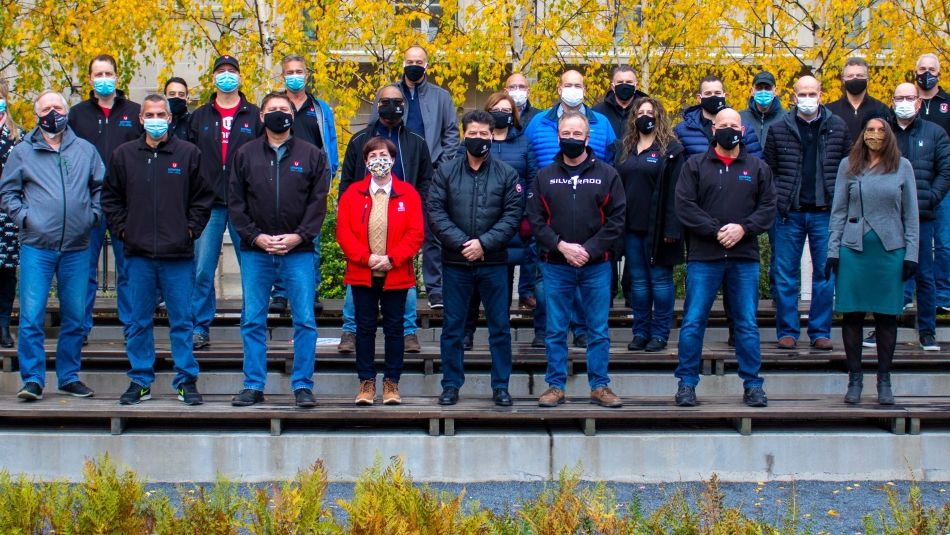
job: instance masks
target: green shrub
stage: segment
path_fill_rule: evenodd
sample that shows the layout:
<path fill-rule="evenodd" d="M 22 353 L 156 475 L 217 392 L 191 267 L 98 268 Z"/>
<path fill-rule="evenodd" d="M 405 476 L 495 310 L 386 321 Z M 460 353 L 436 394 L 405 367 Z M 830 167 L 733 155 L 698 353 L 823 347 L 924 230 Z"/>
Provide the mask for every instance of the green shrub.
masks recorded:
<path fill-rule="evenodd" d="M 919 486 L 914 481 L 909 488 L 906 504 L 902 503 L 896 490 L 886 486 L 882 489 L 887 495 L 888 509 L 874 514 L 867 514 L 864 518 L 864 525 L 867 535 L 942 535 L 950 533 L 950 503 L 944 503 L 940 508 L 934 507 L 926 507 L 923 503 L 922 493 Z"/>
<path fill-rule="evenodd" d="M 336 238 L 337 208 L 335 199 L 328 199 L 327 213 L 323 225 L 320 238 L 321 244 L 321 283 L 318 291 L 320 298 L 331 299 L 342 299 L 345 294 L 345 288 L 343 282 L 346 266 L 345 258 Z"/>
<path fill-rule="evenodd" d="M 31 535 L 40 531 L 44 521 L 43 505 L 47 500 L 47 487 L 36 485 L 21 474 L 15 480 L 5 471 L 1 471 L 0 476 L 0 533 L 11 535 Z"/>

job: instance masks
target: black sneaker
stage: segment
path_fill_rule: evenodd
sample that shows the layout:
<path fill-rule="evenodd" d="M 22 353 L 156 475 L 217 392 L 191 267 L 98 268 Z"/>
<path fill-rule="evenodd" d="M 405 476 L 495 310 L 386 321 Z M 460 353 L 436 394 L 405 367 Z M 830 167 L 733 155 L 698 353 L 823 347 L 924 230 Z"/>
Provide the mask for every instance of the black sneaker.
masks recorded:
<path fill-rule="evenodd" d="M 636 335 L 630 343 L 628 343 L 627 348 L 630 351 L 643 351 L 647 347 L 648 343 L 647 338 L 639 335 Z"/>
<path fill-rule="evenodd" d="M 744 390 L 743 401 L 748 407 L 767 407 L 768 401 L 765 391 L 762 387 L 753 387 Z"/>
<path fill-rule="evenodd" d="M 875 331 L 871 330 L 867 337 L 863 339 L 862 346 L 866 348 L 876 348 L 876 338 Z"/>
<path fill-rule="evenodd" d="M 193 350 L 200 350 L 208 348 L 210 345 L 210 338 L 208 334 L 201 333 L 196 331 L 193 335 Z"/>
<path fill-rule="evenodd" d="M 250 406 L 264 401 L 264 395 L 262 391 L 251 389 L 244 389 L 232 398 L 232 406 L 244 407 L 245 406 Z"/>
<path fill-rule="evenodd" d="M 301 388 L 294 390 L 295 403 L 297 407 L 306 408 L 316 407 L 317 403 L 316 400 L 311 390 L 306 388 Z"/>
<path fill-rule="evenodd" d="M 269 313 L 283 314 L 287 312 L 288 306 L 288 302 L 286 297 L 276 296 L 271 299 L 271 301 L 268 310 Z"/>
<path fill-rule="evenodd" d="M 545 340 L 543 336 L 535 335 L 532 340 L 531 345 L 532 348 L 545 348 Z"/>
<path fill-rule="evenodd" d="M 950 314 L 950 306 L 937 306 L 936 309 L 936 313 L 939 315 L 945 315 Z"/>
<path fill-rule="evenodd" d="M 35 401 L 43 399 L 43 389 L 37 382 L 26 382 L 16 396 L 25 401 Z"/>
<path fill-rule="evenodd" d="M 443 299 L 441 294 L 433 294 L 428 297 L 428 303 L 430 309 L 443 309 Z"/>
<path fill-rule="evenodd" d="M 177 394 L 178 400 L 188 405 L 194 406 L 195 405 L 200 405 L 203 403 L 203 399 L 196 386 L 196 381 L 189 381 L 180 384 L 177 390 Z"/>
<path fill-rule="evenodd" d="M 653 337 L 646 346 L 645 349 L 646 352 L 659 352 L 665 350 L 667 346 L 667 341 L 657 337 Z"/>
<path fill-rule="evenodd" d="M 574 337 L 574 342 L 573 340 L 574 347 L 579 348 L 586 348 L 588 343 L 587 335 L 580 335 Z"/>
<path fill-rule="evenodd" d="M 324 304 L 323 303 L 319 298 L 320 297 L 316 297 L 314 303 L 314 310 L 315 314 L 319 314 L 323 312 L 324 308 Z"/>
<path fill-rule="evenodd" d="M 934 335 L 930 334 L 921 335 L 919 339 L 921 347 L 924 351 L 940 351 L 940 347 L 937 343 Z"/>
<path fill-rule="evenodd" d="M 727 346 L 732 348 L 736 347 L 735 337 L 734 332 L 731 328 L 729 331 L 727 342 Z"/>
<path fill-rule="evenodd" d="M 473 340 L 473 333 L 467 333 L 464 335 L 462 347 L 464 351 L 468 351 L 472 350 L 474 345 Z"/>
<path fill-rule="evenodd" d="M 134 382 L 132 382 L 124 393 L 120 397 L 118 402 L 122 405 L 131 405 L 152 399 L 151 392 L 149 387 L 145 387 Z"/>
<path fill-rule="evenodd" d="M 75 397 L 84 398 L 92 397 L 95 392 L 80 381 L 76 381 L 62 386 L 58 388 L 59 391 Z"/>
<path fill-rule="evenodd" d="M 696 406 L 697 402 L 694 386 L 684 385 L 680 385 L 675 396 L 675 402 L 678 407 L 691 407 Z"/>

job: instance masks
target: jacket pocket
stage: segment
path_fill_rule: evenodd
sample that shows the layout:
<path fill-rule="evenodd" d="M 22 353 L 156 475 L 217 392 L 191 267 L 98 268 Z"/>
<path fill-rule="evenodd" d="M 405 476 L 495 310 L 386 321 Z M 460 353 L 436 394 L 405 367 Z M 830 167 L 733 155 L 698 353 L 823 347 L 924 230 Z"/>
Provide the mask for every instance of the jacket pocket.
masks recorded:
<path fill-rule="evenodd" d="M 849 218 L 849 219 L 844 228 L 842 239 L 842 245 L 848 246 L 850 248 L 854 248 L 860 246 L 862 240 L 863 220 L 858 218 Z M 852 221 L 856 219 L 856 223 Z"/>

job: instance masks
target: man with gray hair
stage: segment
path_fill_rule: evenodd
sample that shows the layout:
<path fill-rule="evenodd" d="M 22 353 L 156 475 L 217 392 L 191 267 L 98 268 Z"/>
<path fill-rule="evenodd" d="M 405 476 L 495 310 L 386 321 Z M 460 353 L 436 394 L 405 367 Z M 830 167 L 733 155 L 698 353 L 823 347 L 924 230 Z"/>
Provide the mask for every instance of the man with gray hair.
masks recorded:
<path fill-rule="evenodd" d="M 154 296 L 157 288 L 163 295 L 169 320 L 171 347 L 176 373 L 172 383 L 179 400 L 189 405 L 198 405 L 203 401 L 196 387 L 198 371 L 191 340 L 194 324 L 191 312 L 191 299 L 195 281 L 194 260 L 194 243 L 209 220 L 214 197 L 211 187 L 199 174 L 201 152 L 194 145 L 169 133 L 172 115 L 168 102 L 163 95 L 150 94 L 143 101 L 139 119 L 146 132 L 141 138 L 119 145 L 110 158 L 110 170 L 102 194 L 102 205 L 111 229 L 125 242 L 128 299 L 130 306 L 127 330 L 130 386 L 120 398 L 120 404 L 135 404 L 151 398 L 150 386 L 154 380 L 155 348 L 153 330 Z"/>
<path fill-rule="evenodd" d="M 859 57 L 851 57 L 846 60 L 842 72 L 841 78 L 843 93 L 841 97 L 827 106 L 830 111 L 844 120 L 847 126 L 851 140 L 855 142 L 861 131 L 867 117 L 880 116 L 886 116 L 888 108 L 886 104 L 870 96 L 867 90 L 869 82 L 869 70 L 867 61 Z"/>
<path fill-rule="evenodd" d="M 57 279 L 57 295 L 60 305 L 61 323 L 55 359 L 59 391 L 77 397 L 90 397 L 95 393 L 80 381 L 79 376 L 89 261 L 90 231 L 104 220 L 99 201 L 105 169 L 94 145 L 78 137 L 68 125 L 68 104 L 59 92 L 45 90 L 34 100 L 34 112 L 38 126 L 12 149 L 0 179 L 0 206 L 18 226 L 21 247 L 20 314 L 18 356 L 23 386 L 16 397 L 28 401 L 42 400 L 46 371 L 44 318 L 53 277 Z M 150 300 L 154 304 L 154 290 Z"/>

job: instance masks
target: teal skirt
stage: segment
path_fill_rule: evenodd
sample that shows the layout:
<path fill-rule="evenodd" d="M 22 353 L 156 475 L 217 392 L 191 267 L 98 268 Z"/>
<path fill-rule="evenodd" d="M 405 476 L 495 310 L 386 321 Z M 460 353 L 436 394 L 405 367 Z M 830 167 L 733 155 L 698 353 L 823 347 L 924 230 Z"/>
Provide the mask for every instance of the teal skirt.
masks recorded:
<path fill-rule="evenodd" d="M 902 270 L 905 253 L 904 248 L 887 251 L 876 233 L 872 229 L 863 237 L 863 251 L 859 252 L 842 246 L 839 252 L 839 268 L 835 286 L 835 311 L 840 313 L 859 312 L 899 315 L 903 308 L 903 289 Z"/>

